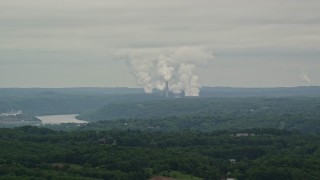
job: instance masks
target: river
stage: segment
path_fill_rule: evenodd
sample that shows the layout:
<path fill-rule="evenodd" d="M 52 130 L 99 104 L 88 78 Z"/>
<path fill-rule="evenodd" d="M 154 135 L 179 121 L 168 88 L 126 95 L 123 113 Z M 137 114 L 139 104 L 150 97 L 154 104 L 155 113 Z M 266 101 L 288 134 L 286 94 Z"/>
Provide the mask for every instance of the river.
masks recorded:
<path fill-rule="evenodd" d="M 42 124 L 53 124 L 70 123 L 79 123 L 77 124 L 84 123 L 88 123 L 87 121 L 79 120 L 75 118 L 78 114 L 67 114 L 63 115 L 53 115 L 39 116 L 35 116 L 42 121 Z"/>

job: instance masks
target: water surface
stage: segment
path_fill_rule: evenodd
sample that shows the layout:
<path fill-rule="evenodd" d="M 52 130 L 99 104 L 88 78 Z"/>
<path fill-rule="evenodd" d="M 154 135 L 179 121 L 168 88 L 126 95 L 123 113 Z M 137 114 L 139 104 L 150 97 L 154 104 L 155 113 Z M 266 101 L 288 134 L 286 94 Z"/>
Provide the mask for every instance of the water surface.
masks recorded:
<path fill-rule="evenodd" d="M 42 116 L 38 116 L 36 117 L 42 121 L 42 124 L 53 124 L 70 123 L 88 123 L 87 121 L 79 120 L 75 118 L 78 114 L 68 114 L 64 115 L 50 115 Z"/>

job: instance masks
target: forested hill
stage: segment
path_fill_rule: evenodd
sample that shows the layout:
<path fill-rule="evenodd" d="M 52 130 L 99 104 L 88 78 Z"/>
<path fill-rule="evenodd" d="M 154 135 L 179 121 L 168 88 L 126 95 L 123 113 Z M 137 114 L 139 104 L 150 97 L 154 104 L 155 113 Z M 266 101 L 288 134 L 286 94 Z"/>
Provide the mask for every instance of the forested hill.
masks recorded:
<path fill-rule="evenodd" d="M 279 130 L 270 129 L 248 130 L 251 136 L 243 137 L 236 137 L 237 132 L 223 131 L 206 133 L 187 131 L 166 133 L 160 132 L 124 131 L 85 131 L 61 132 L 32 127 L 23 127 L 12 129 L 0 129 L 0 179 L 81 179 L 86 180 L 101 179 L 124 180 L 144 180 L 156 175 L 168 176 L 186 180 L 197 180 L 204 179 L 217 180 L 229 178 L 236 178 L 240 180 L 251 179 L 267 180 L 272 179 L 302 179 L 315 180 L 320 177 L 320 136 L 316 134 L 302 134 Z"/>
<path fill-rule="evenodd" d="M 12 109 L 17 110 L 21 110 L 26 113 L 34 115 L 55 114 L 81 113 L 90 111 L 94 111 L 101 108 L 106 105 L 113 103 L 120 103 L 141 102 L 153 100 L 162 100 L 166 99 L 159 91 L 155 91 L 154 94 L 144 94 L 142 89 L 138 88 L 0 88 L 0 113 L 2 113 Z M 320 87 L 305 87 L 283 88 L 233 88 L 211 87 L 203 87 L 201 91 L 200 97 L 292 97 L 296 96 L 309 97 L 320 97 Z M 170 98 L 174 98 L 172 94 Z"/>
<path fill-rule="evenodd" d="M 320 97 L 316 98 L 298 97 L 288 97 L 286 98 L 201 98 L 171 99 L 159 101 L 150 101 L 135 103 L 124 103 L 110 104 L 101 109 L 96 112 L 83 117 L 88 120 L 95 121 L 104 121 L 105 126 L 123 129 L 129 128 L 136 129 L 156 128 L 160 130 L 177 130 L 182 128 L 208 131 L 213 130 L 226 129 L 264 127 L 287 129 L 297 129 L 301 131 L 305 131 L 320 132 Z M 102 122 L 99 126 L 103 126 Z"/>
<path fill-rule="evenodd" d="M 21 110 L 25 113 L 33 115 L 62 114 L 76 114 L 88 111 L 96 110 L 100 108 L 109 103 L 124 102 L 136 102 L 155 99 L 164 98 L 159 96 L 146 95 L 142 93 L 136 93 L 135 94 L 136 90 L 132 90 L 124 89 L 107 89 L 103 88 L 99 89 L 91 88 L 76 88 L 46 89 L 37 88 L 33 89 L 21 89 L 11 88 L 1 89 L 0 87 L 0 114 L 9 110 Z M 113 92 L 118 90 L 119 92 L 115 93 Z"/>

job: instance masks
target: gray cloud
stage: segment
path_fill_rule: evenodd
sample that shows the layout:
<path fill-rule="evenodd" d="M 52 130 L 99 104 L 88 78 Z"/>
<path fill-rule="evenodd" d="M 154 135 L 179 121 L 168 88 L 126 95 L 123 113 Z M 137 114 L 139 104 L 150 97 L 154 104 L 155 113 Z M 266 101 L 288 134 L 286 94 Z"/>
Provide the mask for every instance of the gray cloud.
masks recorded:
<path fill-rule="evenodd" d="M 161 1 L 139 0 L 97 0 L 93 1 L 77 0 L 64 1 L 60 0 L 2 0 L 0 10 L 0 63 L 3 68 L 0 74 L 0 86 L 20 86 L 20 81 L 7 79 L 22 71 L 18 64 L 29 63 L 34 65 L 23 71 L 27 79 L 35 78 L 39 80 L 30 82 L 30 86 L 45 86 L 49 83 L 45 80 L 46 76 L 39 72 L 40 77 L 34 76 L 28 78 L 28 74 L 39 68 L 49 68 L 45 63 L 64 66 L 62 74 L 67 75 L 76 64 L 98 64 L 105 67 L 105 71 L 99 68 L 106 82 L 96 81 L 92 75 L 90 81 L 91 85 L 98 86 L 133 85 L 132 78 L 125 67 L 125 63 L 111 61 L 117 58 L 117 52 L 135 50 L 175 48 L 183 46 L 207 46 L 216 54 L 217 67 L 210 66 L 201 71 L 219 72 L 218 77 L 225 77 L 225 80 L 210 77 L 205 73 L 201 78 L 205 85 L 223 85 L 262 86 L 266 84 L 270 86 L 277 86 L 281 84 L 270 76 L 270 70 L 260 71 L 263 81 L 256 79 L 256 69 L 271 68 L 278 62 L 285 64 L 274 68 L 279 70 L 278 76 L 293 80 L 280 82 L 285 86 L 299 85 L 300 81 L 295 78 L 303 71 L 316 77 L 320 77 L 314 67 L 320 67 L 318 61 L 320 46 L 320 0 L 272 0 L 268 1 L 262 0 L 213 0 L 165 0 Z M 75 86 L 74 81 L 61 80 L 57 77 L 55 82 L 49 86 L 60 86 L 68 84 Z M 124 76 L 121 80 L 116 81 L 108 77 L 116 74 Z M 223 62 L 233 62 L 234 66 L 232 70 Z M 81 71 L 85 71 L 86 65 L 80 66 Z M 246 74 L 246 78 L 236 75 L 241 73 Z M 265 67 L 258 63 L 252 62 L 265 62 Z M 292 69 L 299 71 L 295 75 Z M 9 65 L 4 70 L 4 64 Z M 51 79 L 55 77 L 53 72 Z M 320 80 L 313 78 L 315 82 Z"/>

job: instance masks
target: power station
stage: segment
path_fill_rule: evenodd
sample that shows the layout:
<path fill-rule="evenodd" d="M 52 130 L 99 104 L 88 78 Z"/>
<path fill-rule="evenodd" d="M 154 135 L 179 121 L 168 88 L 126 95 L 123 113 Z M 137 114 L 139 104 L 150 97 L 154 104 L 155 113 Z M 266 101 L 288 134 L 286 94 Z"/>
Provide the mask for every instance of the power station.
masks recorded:
<path fill-rule="evenodd" d="M 180 98 L 185 97 L 185 94 L 183 90 L 181 93 L 172 93 L 169 88 L 169 83 L 167 80 L 165 83 L 165 88 L 161 91 L 161 95 L 166 97 L 168 98 L 172 98 L 172 97 L 176 98 Z"/>
<path fill-rule="evenodd" d="M 168 97 L 169 97 L 169 84 L 167 80 L 166 82 L 166 86 L 164 92 L 165 92 L 165 96 Z"/>

